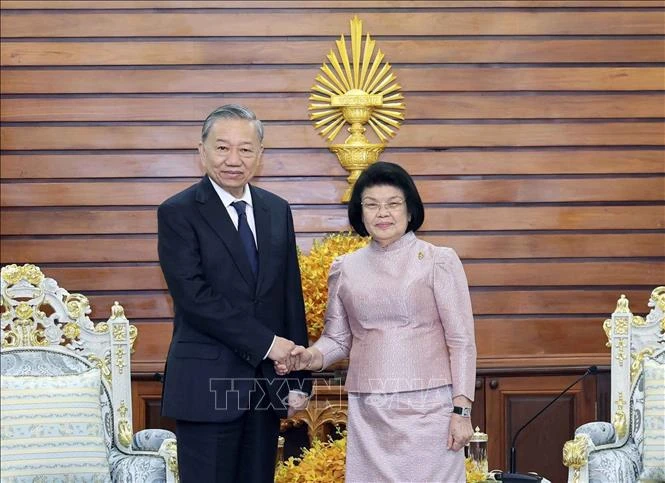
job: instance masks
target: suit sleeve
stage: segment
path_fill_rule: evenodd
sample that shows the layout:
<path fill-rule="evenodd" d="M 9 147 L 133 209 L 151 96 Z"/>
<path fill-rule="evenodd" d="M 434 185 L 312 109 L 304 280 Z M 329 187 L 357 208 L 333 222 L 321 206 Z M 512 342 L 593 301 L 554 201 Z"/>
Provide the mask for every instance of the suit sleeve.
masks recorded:
<path fill-rule="evenodd" d="M 452 380 L 452 397 L 463 395 L 473 402 L 475 391 L 476 361 L 476 349 L 472 309 L 467 279 L 461 262 L 454 250 L 448 248 L 438 250 L 434 268 L 434 291 L 438 312 L 444 331 L 447 346 L 449 351 Z"/>
<path fill-rule="evenodd" d="M 185 315 L 184 320 L 189 324 L 196 325 L 196 329 L 228 346 L 255 367 L 260 364 L 274 337 L 274 333 L 251 316 L 247 308 L 230 303 L 224 295 L 215 291 L 204 276 L 199 244 L 196 233 L 182 210 L 168 205 L 161 205 L 158 210 L 158 250 L 160 263 L 171 295 Z"/>
<path fill-rule="evenodd" d="M 308 339 L 300 270 L 298 260 L 294 226 L 292 214 L 290 209 L 287 205 L 287 242 L 288 250 L 285 279 L 285 315 L 286 337 L 293 341 L 296 345 L 308 346 Z M 289 375 L 289 389 L 302 391 L 310 394 L 312 389 L 311 378 L 311 371 L 298 371 Z"/>

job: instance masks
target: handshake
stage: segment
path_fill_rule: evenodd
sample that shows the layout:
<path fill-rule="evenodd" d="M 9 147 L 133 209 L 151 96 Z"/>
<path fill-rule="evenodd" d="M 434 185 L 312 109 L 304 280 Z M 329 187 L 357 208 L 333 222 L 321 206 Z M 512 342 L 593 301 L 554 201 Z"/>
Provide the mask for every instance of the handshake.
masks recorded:
<path fill-rule="evenodd" d="M 283 376 L 293 371 L 308 370 L 318 370 L 322 369 L 323 363 L 323 357 L 320 351 L 314 348 L 306 348 L 302 346 L 296 346 L 293 341 L 277 336 L 268 356 L 274 363 L 276 374 Z"/>

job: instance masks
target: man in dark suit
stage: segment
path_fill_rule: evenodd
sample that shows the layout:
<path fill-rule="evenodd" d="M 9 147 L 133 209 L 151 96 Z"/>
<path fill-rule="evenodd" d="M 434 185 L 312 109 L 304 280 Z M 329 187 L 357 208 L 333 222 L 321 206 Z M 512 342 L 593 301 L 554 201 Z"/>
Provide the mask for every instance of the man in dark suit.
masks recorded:
<path fill-rule="evenodd" d="M 247 482 L 272 482 L 280 417 L 305 405 L 311 386 L 303 373 L 292 373 L 288 380 L 275 375 L 274 361 L 289 363 L 290 351 L 297 345 L 308 345 L 292 215 L 288 203 L 272 193 L 248 184 L 258 168 L 262 154 L 263 126 L 251 110 L 235 105 L 227 105 L 214 110 L 204 122 L 199 149 L 200 159 L 206 173 L 202 180 L 167 200 L 158 208 L 158 246 L 160 263 L 173 300 L 175 313 L 173 335 L 166 366 L 162 405 L 162 414 L 176 419 L 179 468 L 182 483 Z"/>

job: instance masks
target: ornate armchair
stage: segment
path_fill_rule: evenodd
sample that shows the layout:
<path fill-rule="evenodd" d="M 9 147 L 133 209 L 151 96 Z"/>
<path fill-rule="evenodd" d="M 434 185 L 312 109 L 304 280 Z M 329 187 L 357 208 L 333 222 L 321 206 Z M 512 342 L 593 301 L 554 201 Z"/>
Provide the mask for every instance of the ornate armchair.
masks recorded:
<path fill-rule="evenodd" d="M 178 480 L 175 435 L 165 430 L 145 430 L 133 435 L 130 356 L 137 334 L 136 328 L 128 323 L 122 306 L 115 302 L 108 321 L 95 324 L 87 317 L 91 311 L 88 299 L 80 294 L 70 294 L 53 279 L 45 277 L 35 265 L 11 265 L 1 268 L 1 331 L 0 369 L 2 385 L 1 440 L 3 481 L 53 481 L 174 482 Z"/>
<path fill-rule="evenodd" d="M 569 482 L 610 482 L 665 481 L 665 287 L 661 286 L 653 290 L 648 306 L 652 309 L 645 318 L 631 314 L 628 300 L 622 295 L 612 316 L 604 322 L 603 327 L 608 339 L 607 346 L 611 348 L 611 422 L 593 422 L 580 426 L 575 433 L 575 439 L 566 443 L 563 449 L 564 464 L 569 468 Z"/>

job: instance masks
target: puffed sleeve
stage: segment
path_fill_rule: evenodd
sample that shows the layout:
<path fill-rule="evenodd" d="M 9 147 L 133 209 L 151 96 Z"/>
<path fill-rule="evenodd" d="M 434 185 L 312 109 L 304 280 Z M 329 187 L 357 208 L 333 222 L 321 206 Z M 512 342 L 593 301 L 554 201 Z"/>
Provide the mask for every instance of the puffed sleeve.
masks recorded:
<path fill-rule="evenodd" d="M 321 337 L 317 340 L 313 346 L 317 348 L 323 355 L 323 369 L 349 356 L 352 342 L 352 335 L 349 327 L 347 315 L 339 295 L 342 278 L 342 269 L 343 257 L 338 257 L 333 262 L 330 269 L 328 279 L 328 300 L 325 318 L 325 326 Z"/>
<path fill-rule="evenodd" d="M 476 349 L 472 309 L 467 279 L 461 261 L 453 249 L 447 248 L 438 248 L 435 261 L 433 283 L 438 313 L 443 326 L 447 345 L 449 351 L 452 381 L 452 396 L 464 395 L 473 402 L 475 389 L 476 365 Z"/>

